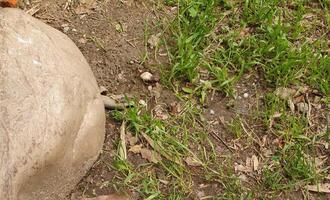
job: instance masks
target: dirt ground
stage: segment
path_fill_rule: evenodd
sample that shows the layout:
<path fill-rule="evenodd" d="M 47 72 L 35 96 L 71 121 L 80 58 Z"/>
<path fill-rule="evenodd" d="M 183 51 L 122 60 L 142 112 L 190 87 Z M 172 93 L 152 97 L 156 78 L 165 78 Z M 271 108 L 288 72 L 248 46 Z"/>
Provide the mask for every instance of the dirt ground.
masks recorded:
<path fill-rule="evenodd" d="M 108 89 L 110 94 L 117 95 L 125 94 L 138 99 L 150 100 L 152 95 L 145 83 L 140 79 L 140 74 L 145 71 L 150 71 L 154 62 L 152 60 L 141 65 L 145 51 L 145 33 L 147 24 L 152 24 L 155 20 L 155 15 L 149 8 L 150 4 L 146 1 L 140 0 L 131 0 L 127 1 L 109 0 L 102 1 L 86 6 L 69 8 L 65 9 L 68 5 L 66 0 L 55 1 L 49 0 L 41 3 L 32 1 L 25 9 L 29 10 L 37 5 L 38 11 L 34 16 L 66 34 L 77 44 L 89 63 L 100 86 L 103 86 Z M 116 191 L 111 187 L 99 187 L 106 180 L 111 180 L 116 175 L 108 169 L 116 152 L 113 145 L 114 141 L 119 138 L 119 132 L 120 124 L 116 124 L 107 114 L 106 131 L 106 138 L 102 154 L 94 166 L 73 192 L 72 197 L 74 199 L 81 197 L 90 197 L 110 194 Z M 162 101 L 169 104 L 174 100 L 174 96 L 167 90 L 162 92 Z M 141 158 L 134 158 L 135 162 L 140 162 Z M 131 199 L 138 199 L 133 193 Z"/>
<path fill-rule="evenodd" d="M 140 73 L 147 71 L 158 73 L 153 68 L 158 62 L 150 59 L 142 64 L 146 48 L 145 37 L 148 32 L 147 25 L 155 25 L 157 16 L 151 9 L 153 4 L 145 0 L 128 0 L 124 1 L 112 0 L 97 1 L 85 7 L 70 7 L 67 0 L 46 0 L 44 1 L 32 1 L 24 8 L 36 12 L 34 16 L 66 34 L 77 44 L 89 63 L 95 75 L 100 86 L 106 87 L 112 95 L 126 94 L 144 100 L 152 105 L 154 101 L 152 91 L 148 90 L 148 85 L 141 80 Z M 91 170 L 78 185 L 69 199 L 76 199 L 80 197 L 91 197 L 110 194 L 116 191 L 114 187 L 101 187 L 106 180 L 112 180 L 116 175 L 111 168 L 111 164 L 116 152 L 113 143 L 118 139 L 120 125 L 107 114 L 106 133 L 106 138 L 102 154 Z M 227 121 L 238 113 L 248 115 L 254 104 L 260 97 L 256 95 L 256 90 L 260 91 L 264 89 L 261 85 L 257 75 L 251 75 L 244 78 L 241 84 L 237 85 L 241 101 L 234 102 L 234 106 L 228 109 L 229 99 L 220 94 L 216 94 L 205 109 L 205 114 L 209 121 L 223 120 Z M 175 101 L 175 97 L 168 89 L 162 89 L 160 103 L 168 105 Z M 213 195 L 221 192 L 221 187 L 215 183 L 207 183 L 203 193 L 207 195 Z M 231 157 L 238 158 L 244 163 L 246 157 L 253 155 L 253 149 L 236 151 Z M 214 124 L 214 129 L 225 139 L 232 139 L 226 133 L 226 129 L 220 124 Z M 215 140 L 217 150 L 221 151 L 225 154 L 230 154 L 230 150 L 222 143 Z M 196 178 L 196 190 L 188 199 L 198 199 L 199 186 L 205 184 Z M 129 155 L 130 162 L 139 163 L 143 162 L 139 156 Z M 301 194 L 293 194 L 284 196 L 288 199 L 302 199 Z M 131 191 L 132 199 L 139 199 L 138 195 Z M 243 98 L 243 93 L 248 93 L 250 98 Z M 253 128 L 258 128 L 258 123 Z"/>

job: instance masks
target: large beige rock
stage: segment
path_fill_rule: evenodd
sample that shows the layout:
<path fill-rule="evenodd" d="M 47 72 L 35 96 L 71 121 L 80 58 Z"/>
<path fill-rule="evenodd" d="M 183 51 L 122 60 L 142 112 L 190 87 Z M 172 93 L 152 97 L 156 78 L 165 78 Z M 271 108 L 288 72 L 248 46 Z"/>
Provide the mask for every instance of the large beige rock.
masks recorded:
<path fill-rule="evenodd" d="M 96 81 L 88 64 L 81 53 L 75 45 L 67 36 L 36 19 L 16 9 L 0 9 L 0 200 L 62 200 L 68 194 L 91 166 L 97 158 L 103 144 L 105 131 L 105 118 L 103 102 L 100 98 Z"/>

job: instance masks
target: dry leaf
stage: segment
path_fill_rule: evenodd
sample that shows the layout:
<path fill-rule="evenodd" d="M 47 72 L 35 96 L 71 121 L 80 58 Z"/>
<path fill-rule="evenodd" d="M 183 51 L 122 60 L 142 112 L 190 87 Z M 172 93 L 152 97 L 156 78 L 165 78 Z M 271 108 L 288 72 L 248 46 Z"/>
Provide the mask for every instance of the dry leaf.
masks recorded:
<path fill-rule="evenodd" d="M 275 94 L 280 98 L 284 100 L 286 100 L 292 97 L 293 97 L 293 96 L 296 92 L 296 90 L 290 88 L 280 87 L 276 89 Z"/>
<path fill-rule="evenodd" d="M 272 128 L 275 122 L 275 119 L 279 118 L 283 115 L 281 114 L 283 113 L 275 112 L 270 118 L 269 128 Z"/>
<path fill-rule="evenodd" d="M 160 35 L 162 34 L 158 33 L 157 35 L 151 35 L 151 36 L 148 40 L 147 42 L 150 48 L 153 49 L 159 45 L 160 39 Z"/>
<path fill-rule="evenodd" d="M 315 192 L 324 193 L 330 193 L 330 183 L 326 183 L 322 184 L 314 185 L 309 185 L 305 188 L 307 188 L 307 190 Z"/>
<path fill-rule="evenodd" d="M 265 147 L 267 145 L 268 141 L 267 135 L 264 135 L 262 138 L 261 143 L 261 147 Z"/>
<path fill-rule="evenodd" d="M 131 132 L 127 132 L 126 135 L 129 145 L 132 146 L 136 145 L 139 140 L 138 137 L 134 136 L 133 136 Z"/>
<path fill-rule="evenodd" d="M 233 168 L 235 168 L 235 172 L 247 172 L 245 173 L 252 172 L 253 171 L 251 167 L 242 165 L 235 163 L 235 167 Z"/>
<path fill-rule="evenodd" d="M 225 120 L 224 116 L 220 116 L 219 118 L 220 122 L 224 125 L 228 124 L 227 123 Z"/>
<path fill-rule="evenodd" d="M 299 112 L 303 113 L 307 113 L 309 110 L 309 105 L 307 103 L 301 102 L 297 104 L 297 108 Z"/>
<path fill-rule="evenodd" d="M 151 162 L 156 163 L 157 163 L 162 160 L 160 155 L 156 152 L 145 148 L 142 148 L 141 151 L 142 158 L 146 159 Z"/>
<path fill-rule="evenodd" d="M 241 181 L 246 182 L 248 182 L 248 177 L 246 175 L 242 174 L 238 177 Z"/>
<path fill-rule="evenodd" d="M 318 143 L 323 146 L 324 146 L 324 147 L 327 151 L 329 148 L 329 143 L 326 141 L 322 140 L 321 139 Z M 330 130 L 330 129 L 329 128 L 329 130 Z M 330 134 L 329 133 L 329 135 L 330 135 Z"/>
<path fill-rule="evenodd" d="M 202 165 L 201 161 L 200 161 L 197 159 L 193 157 L 187 157 L 185 160 L 185 161 L 187 164 L 187 165 L 195 167 L 203 166 Z"/>
<path fill-rule="evenodd" d="M 253 163 L 251 158 L 249 157 L 247 157 L 246 160 L 245 165 L 246 163 L 246 166 L 252 169 L 253 169 Z"/>
<path fill-rule="evenodd" d="M 157 99 L 159 99 L 161 96 L 162 90 L 163 90 L 161 85 L 158 83 L 157 82 L 151 91 L 151 95 Z"/>
<path fill-rule="evenodd" d="M 120 140 L 119 155 L 122 160 L 126 160 L 127 158 L 126 142 L 125 125 L 125 121 L 123 121 L 121 126 L 120 129 Z"/>
<path fill-rule="evenodd" d="M 259 161 L 257 156 L 255 155 L 253 155 L 251 159 L 253 167 L 253 170 L 256 171 L 258 170 L 259 165 Z"/>
<path fill-rule="evenodd" d="M 182 110 L 180 103 L 176 102 L 174 102 L 170 104 L 170 111 L 172 115 L 176 115 L 180 113 Z"/>
<path fill-rule="evenodd" d="M 240 35 L 241 37 L 245 37 L 250 34 L 250 28 L 244 28 L 240 30 Z"/>
<path fill-rule="evenodd" d="M 163 109 L 161 105 L 157 105 L 157 107 L 156 105 L 153 111 L 155 118 L 163 120 L 165 120 L 169 118 L 169 116 L 166 111 L 167 110 Z"/>
<path fill-rule="evenodd" d="M 302 95 L 298 96 L 293 99 L 293 103 L 296 104 L 301 103 L 299 102 L 304 102 L 305 100 L 305 95 Z"/>
<path fill-rule="evenodd" d="M 132 146 L 129 150 L 129 152 L 135 153 L 136 154 L 141 153 L 142 148 L 142 144 L 138 145 L 136 145 Z"/>
<path fill-rule="evenodd" d="M 165 185 L 168 185 L 169 183 L 170 182 L 165 180 L 159 179 L 159 183 L 160 182 Z"/>
<path fill-rule="evenodd" d="M 326 162 L 328 158 L 328 156 L 323 156 L 315 158 L 315 166 L 317 169 L 321 169 L 322 167 Z"/>
<path fill-rule="evenodd" d="M 290 97 L 287 101 L 289 107 L 291 112 L 294 113 L 295 111 L 295 106 L 291 98 Z"/>

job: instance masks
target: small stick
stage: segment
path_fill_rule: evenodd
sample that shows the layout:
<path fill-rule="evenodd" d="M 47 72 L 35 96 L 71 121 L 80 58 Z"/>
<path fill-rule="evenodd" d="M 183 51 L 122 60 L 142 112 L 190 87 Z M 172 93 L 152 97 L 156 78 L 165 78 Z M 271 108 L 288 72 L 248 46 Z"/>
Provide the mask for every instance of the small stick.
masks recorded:
<path fill-rule="evenodd" d="M 329 141 L 327 142 L 330 142 L 330 112 L 328 112 L 327 115 L 327 124 L 326 137 L 328 138 L 325 138 Z"/>
<path fill-rule="evenodd" d="M 243 129 L 243 130 L 247 135 L 251 137 L 253 141 L 257 143 L 259 146 L 260 147 L 262 147 L 260 138 L 258 136 L 248 124 L 245 120 L 243 120 L 241 121 L 241 125 Z M 245 126 L 250 130 L 255 136 L 257 139 L 257 141 L 246 129 Z M 245 125 L 244 127 L 244 123 Z"/>
<path fill-rule="evenodd" d="M 305 96 L 308 106 L 307 119 L 310 127 L 311 125 L 312 127 L 312 123 L 310 117 L 311 119 L 311 111 L 312 109 L 310 101 L 309 102 L 308 94 L 305 95 Z"/>
<path fill-rule="evenodd" d="M 136 48 L 136 45 L 135 45 L 131 42 L 129 40 L 125 39 L 126 42 L 131 46 L 135 48 Z"/>
<path fill-rule="evenodd" d="M 228 145 L 226 143 L 215 131 L 213 131 L 211 132 L 213 137 L 218 140 L 224 145 L 225 145 L 227 149 L 233 153 L 234 153 L 233 149 Z"/>

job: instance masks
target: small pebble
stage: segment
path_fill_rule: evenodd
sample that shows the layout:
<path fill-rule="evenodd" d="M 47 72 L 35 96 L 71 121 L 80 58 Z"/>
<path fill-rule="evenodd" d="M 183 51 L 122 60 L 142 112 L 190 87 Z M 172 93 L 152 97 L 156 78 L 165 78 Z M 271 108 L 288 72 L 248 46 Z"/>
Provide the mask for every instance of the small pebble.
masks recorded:
<path fill-rule="evenodd" d="M 211 109 L 210 112 L 211 115 L 214 115 L 215 113 L 215 111 Z"/>
<path fill-rule="evenodd" d="M 243 96 L 244 98 L 248 98 L 249 96 L 249 94 L 248 93 L 244 93 Z"/>
<path fill-rule="evenodd" d="M 152 91 L 153 87 L 149 85 L 148 88 L 149 91 Z"/>
<path fill-rule="evenodd" d="M 70 28 L 68 27 L 64 27 L 63 30 L 64 33 L 68 32 Z"/>
<path fill-rule="evenodd" d="M 81 38 L 77 41 L 82 44 L 86 44 L 87 42 L 87 40 L 83 38 Z"/>
<path fill-rule="evenodd" d="M 143 81 L 152 81 L 153 77 L 153 75 L 149 72 L 145 72 L 141 74 L 140 77 Z"/>

